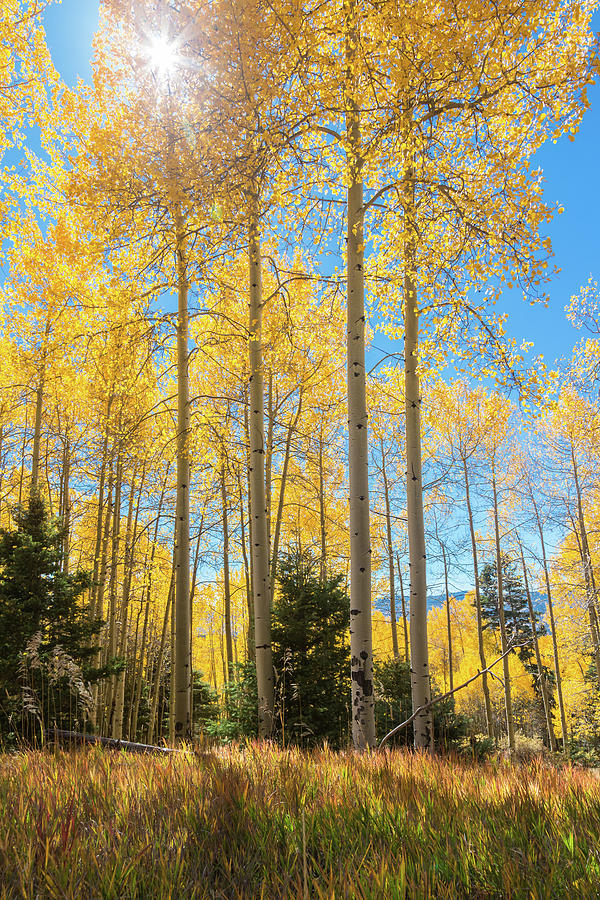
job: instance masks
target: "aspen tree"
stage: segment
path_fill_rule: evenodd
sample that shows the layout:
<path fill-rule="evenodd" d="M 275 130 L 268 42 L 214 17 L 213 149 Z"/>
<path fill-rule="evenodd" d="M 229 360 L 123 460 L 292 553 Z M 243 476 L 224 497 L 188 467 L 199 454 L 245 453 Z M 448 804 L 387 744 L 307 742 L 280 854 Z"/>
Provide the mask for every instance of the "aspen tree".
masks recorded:
<path fill-rule="evenodd" d="M 533 464 L 534 457 L 529 458 L 519 453 L 515 455 L 519 475 L 518 493 L 526 513 L 530 519 L 532 513 L 538 540 L 540 553 L 536 560 L 541 564 L 543 580 L 546 593 L 546 601 L 551 640 L 556 686 L 556 695 L 561 725 L 562 749 L 566 753 L 568 745 L 568 734 L 563 693 L 562 676 L 554 610 L 553 595 L 546 546 L 546 541 L 540 503 L 540 498 L 549 485 L 544 484 L 542 468 L 539 464 Z M 535 439 L 540 436 L 537 429 L 533 434 Z M 553 729 L 553 740 L 556 745 L 556 740 Z M 551 688 L 547 686 L 548 694 Z M 533 480 L 537 476 L 537 483 Z"/>
<path fill-rule="evenodd" d="M 319 468 L 319 482 L 318 486 L 319 506 L 319 523 L 320 545 L 320 582 L 324 584 L 327 572 L 327 542 L 325 512 L 325 484 L 323 460 L 323 427 L 321 426 L 319 433 L 318 464 Z"/>
<path fill-rule="evenodd" d="M 519 540 L 519 546 L 524 583 L 532 632 L 539 682 L 548 734 L 549 745 L 552 752 L 556 752 L 556 741 L 555 737 L 550 706 L 550 700 L 544 668 L 542 664 L 538 637 L 536 625 L 536 618 L 532 603 L 529 585 L 529 581 L 525 559 L 523 545 Z"/>
<path fill-rule="evenodd" d="M 292 439 L 302 412 L 303 388 L 302 384 L 299 393 L 298 403 L 295 411 L 290 418 L 287 430 L 283 462 L 280 483 L 278 504 L 276 516 L 274 535 L 272 545 L 271 571 L 270 578 L 272 587 L 275 584 L 280 540 L 282 525 L 287 482 L 291 453 Z"/>
<path fill-rule="evenodd" d="M 167 643 L 168 628 L 174 602 L 175 582 L 175 578 L 176 574 L 175 570 L 176 562 L 175 547 L 173 547 L 173 558 L 170 584 L 167 596 L 167 600 L 165 607 L 155 671 L 154 679 L 152 687 L 149 720 L 148 724 L 147 741 L 151 745 L 153 742 L 158 708 L 160 696 L 160 687 L 165 651 Z"/>
<path fill-rule="evenodd" d="M 115 494 L 111 527 L 110 544 L 108 629 L 105 661 L 115 660 L 117 656 L 117 595 L 118 585 L 117 581 L 120 543 L 121 513 L 121 497 L 123 478 L 123 450 L 120 440 L 117 447 L 115 483 Z M 102 728 L 106 727 L 109 732 L 112 728 L 116 681 L 116 675 L 112 673 L 107 683 L 102 711 Z"/>
<path fill-rule="evenodd" d="M 261 262 L 259 230 L 259 198 L 256 192 L 251 198 L 248 237 L 249 279 L 249 427 L 249 478 L 250 518 L 252 522 L 252 561 L 254 604 L 254 632 L 258 695 L 259 737 L 265 738 L 270 736 L 273 726 L 274 680 L 270 631 L 270 600 L 271 596 L 265 477 L 264 386 L 262 352 L 262 321 L 263 307 Z"/>
<path fill-rule="evenodd" d="M 103 40 L 98 45 L 96 78 L 92 89 L 67 98 L 67 111 L 75 121 L 73 125 L 83 149 L 78 156 L 79 181 L 70 185 L 71 198 L 101 211 L 112 243 L 124 242 L 135 234 L 140 273 L 154 272 L 177 292 L 176 344 L 177 398 L 176 433 L 178 526 L 177 533 L 175 590 L 172 636 L 173 641 L 172 692 L 174 738 L 180 742 L 191 734 L 192 671 L 191 666 L 190 549 L 190 422 L 188 298 L 190 283 L 197 273 L 200 238 L 209 231 L 209 216 L 203 213 L 198 198 L 206 197 L 210 146 L 203 135 L 212 125 L 197 126 L 196 119 L 201 119 L 204 79 L 176 53 L 178 27 L 174 16 L 165 21 L 153 21 L 155 41 L 164 41 L 169 65 L 139 38 L 126 48 L 122 42 L 128 23 L 103 22 Z M 153 10 L 133 9 L 133 20 L 139 26 L 138 12 L 150 24 Z M 111 152 L 110 141 L 117 131 L 118 152 Z M 147 242 L 143 254 L 140 249 L 141 236 Z M 150 297 L 158 290 L 156 285 L 148 287 Z M 100 191 L 102 202 L 99 210 L 96 198 Z M 123 89 L 134 82 L 136 90 Z M 195 252 L 189 252 L 192 236 Z"/>
<path fill-rule="evenodd" d="M 575 538 L 585 593 L 585 607 L 595 665 L 600 673 L 600 631 L 598 617 L 596 576 L 593 563 L 586 520 L 586 496 L 590 491 L 590 484 L 594 466 L 591 436 L 597 419 L 597 409 L 577 391 L 572 384 L 567 383 L 562 386 L 557 404 L 547 416 L 543 432 L 544 442 L 552 458 L 560 464 L 566 482 L 564 496 L 565 511 L 569 519 L 569 529 Z"/>
<path fill-rule="evenodd" d="M 226 681 L 231 682 L 233 678 L 233 648 L 231 618 L 231 593 L 229 559 L 229 538 L 228 515 L 228 504 L 226 478 L 226 460 L 224 447 L 221 452 L 222 458 L 220 477 L 222 512 L 223 542 L 223 573 L 224 595 L 224 617 L 227 660 L 227 677 Z"/>
<path fill-rule="evenodd" d="M 380 442 L 382 465 L 382 472 L 384 488 L 384 494 L 386 525 L 386 533 L 388 560 L 389 582 L 390 605 L 392 640 L 392 648 L 394 657 L 399 659 L 399 651 L 397 629 L 397 620 L 395 596 L 394 555 L 391 522 L 391 514 L 388 479 L 387 476 L 385 452 L 383 442 L 383 437 L 381 437 Z"/>
<path fill-rule="evenodd" d="M 119 616 L 120 620 L 119 627 L 120 634 L 117 634 L 118 655 L 123 661 L 123 669 L 118 673 L 114 690 L 114 713 L 112 723 L 112 737 L 120 741 L 123 736 L 123 725 L 126 673 L 127 663 L 127 647 L 129 608 L 132 575 L 131 570 L 132 543 L 135 539 L 134 516 L 134 505 L 137 470 L 137 466 L 135 463 L 129 486 L 128 509 L 126 524 L 123 569 L 123 578 Z"/>
<path fill-rule="evenodd" d="M 479 573 L 479 553 L 471 493 L 474 462 L 481 456 L 485 434 L 485 393 L 480 389 L 469 389 L 465 381 L 459 381 L 450 386 L 437 381 L 432 398 L 432 406 L 436 419 L 436 435 L 441 437 L 451 455 L 456 455 L 462 475 L 471 549 L 476 614 L 479 667 L 482 671 L 481 686 L 484 698 L 487 731 L 490 738 L 494 736 L 491 701 L 488 681 L 486 656 L 484 644 L 482 612 Z"/>
<path fill-rule="evenodd" d="M 384 21 L 403 50 L 391 79 L 389 94 L 379 102 L 393 110 L 388 131 L 396 136 L 396 143 L 387 142 L 391 179 L 375 196 L 398 196 L 380 222 L 390 262 L 389 284 L 394 286 L 391 308 L 399 306 L 398 248 L 404 246 L 403 329 L 392 329 L 392 333 L 404 334 L 407 378 L 413 382 L 406 396 L 409 538 L 411 561 L 411 624 L 418 640 L 412 648 L 414 704 L 425 699 L 427 663 L 425 551 L 421 502 L 415 497 L 421 480 L 418 410 L 420 399 L 412 370 L 417 364 L 418 313 L 429 334 L 420 354 L 432 366 L 444 364 L 443 346 L 471 360 L 470 370 L 491 375 L 493 365 L 482 363 L 483 349 L 499 362 L 509 380 L 520 356 L 515 345 L 503 346 L 501 321 L 468 300 L 469 287 L 494 272 L 507 282 L 518 279 L 532 287 L 540 282 L 545 263 L 535 255 L 543 246 L 538 231 L 545 215 L 535 182 L 522 172 L 527 158 L 542 141 L 559 130 L 570 128 L 588 81 L 591 63 L 589 21 L 591 7 L 575 12 L 558 4 L 552 11 L 539 2 L 534 19 L 508 4 L 474 11 L 443 5 L 427 15 L 428 28 L 420 28 L 418 3 L 396 22 L 390 14 Z M 521 135 L 506 120 L 507 103 L 528 113 Z M 421 746 L 429 743 L 432 735 L 425 722 L 417 724 L 416 739 Z M 499 203 L 502 207 L 501 241 L 489 214 Z M 556 65 L 551 79 L 544 69 L 551 53 Z M 512 48 L 510 74 L 503 63 L 508 45 Z M 573 55 L 575 34 L 582 40 L 581 51 Z M 476 335 L 471 356 L 469 330 L 474 326 Z M 419 214 L 411 229 L 407 225 L 416 207 Z M 559 6 L 565 17 L 557 28 L 556 12 Z M 465 32 L 465 19 L 477 24 Z M 423 296 L 417 307 L 417 282 Z M 383 81 L 384 63 L 378 73 Z"/>
<path fill-rule="evenodd" d="M 446 604 L 447 635 L 448 637 L 448 656 L 449 682 L 450 690 L 453 690 L 454 685 L 453 666 L 453 656 L 452 633 L 451 623 L 450 594 L 448 580 L 448 569 L 447 552 L 444 543 L 440 541 L 440 547 L 442 551 L 444 574 L 444 581 Z"/>
<path fill-rule="evenodd" d="M 167 465 L 162 486 L 156 514 L 150 556 L 148 563 L 146 576 L 147 580 L 145 596 L 145 608 L 142 635 L 137 672 L 134 672 L 134 680 L 133 697 L 129 731 L 130 739 L 135 741 L 137 734 L 137 725 L 142 691 L 144 668 L 144 661 L 146 652 L 152 592 L 153 575 L 158 536 L 162 515 L 163 506 L 170 466 Z M 142 603 L 144 598 L 142 593 Z"/>
<path fill-rule="evenodd" d="M 270 526 L 265 466 L 265 458 L 269 448 L 265 433 L 264 396 L 264 363 L 262 329 L 264 305 L 261 243 L 263 225 L 271 200 L 271 179 L 280 166 L 280 158 L 289 144 L 297 112 L 284 96 L 291 68 L 295 67 L 293 18 L 297 11 L 293 3 L 281 10 L 267 10 L 260 4 L 229 1 L 219 7 L 219 18 L 214 38 L 207 29 L 202 36 L 202 51 L 209 67 L 224 74 L 215 93 L 212 83 L 206 85 L 215 96 L 215 108 L 220 119 L 212 134 L 223 142 L 226 165 L 234 175 L 228 182 L 223 201 L 239 234 L 244 233 L 248 254 L 248 307 L 249 499 L 251 530 L 251 558 L 254 607 L 253 621 L 258 692 L 259 738 L 270 738 L 273 725 L 274 683 L 270 634 L 270 607 L 271 603 L 269 530 Z M 234 131 L 226 119 L 237 119 Z"/>
<path fill-rule="evenodd" d="M 561 723 L 561 731 L 563 743 L 563 751 L 567 751 L 568 743 L 568 734 L 562 684 L 562 675 L 559 657 L 556 626 L 552 597 L 552 593 L 543 526 L 541 520 L 538 507 L 532 491 L 531 496 L 540 542 L 545 583 L 551 634 L 559 711 Z"/>
<path fill-rule="evenodd" d="M 348 316 L 348 336 L 347 351 L 350 518 L 350 615 L 352 702 L 352 731 L 354 746 L 363 750 L 375 745 L 371 604 L 371 563 L 368 456 L 368 417 L 366 403 L 365 333 L 366 327 L 364 292 L 364 247 L 363 166 L 361 141 L 360 110 L 358 99 L 360 62 L 357 50 L 359 35 L 355 0 L 344 0 L 345 32 L 345 60 L 346 72 L 344 96 L 347 151 L 347 223 L 346 264 Z"/>
<path fill-rule="evenodd" d="M 403 623 L 404 639 L 404 657 L 406 662 L 408 663 L 410 659 L 408 624 L 408 618 L 406 609 L 404 585 L 399 551 L 396 552 L 397 570 L 399 579 L 401 596 L 401 602 Z"/>
<path fill-rule="evenodd" d="M 426 553 L 423 508 L 423 491 L 421 449 L 421 393 L 418 369 L 419 359 L 419 319 L 415 265 L 414 170 L 408 167 L 403 188 L 405 200 L 404 211 L 406 233 L 404 271 L 404 314 L 405 326 L 404 349 L 405 380 L 406 458 L 407 519 L 410 567 L 410 621 L 411 683 L 413 711 L 426 707 L 414 720 L 414 748 L 433 750 L 433 722 L 430 704 L 431 696 L 427 633 Z"/>
<path fill-rule="evenodd" d="M 102 444 L 100 473 L 99 477 L 95 542 L 93 552 L 93 568 L 90 601 L 90 615 L 93 620 L 97 614 L 97 607 L 96 603 L 99 589 L 100 558 L 102 545 L 104 506 L 106 481 L 106 475 L 108 460 L 109 423 L 113 396 L 112 390 L 108 395 L 106 403 L 106 422 Z"/>
<path fill-rule="evenodd" d="M 48 316 L 45 329 L 44 342 L 42 349 L 42 357 L 39 378 L 35 393 L 36 397 L 33 442 L 31 472 L 31 493 L 35 493 L 38 489 L 41 434 L 42 430 L 42 419 L 44 403 L 44 397 L 46 374 L 46 347 L 51 325 L 50 316 Z"/>
<path fill-rule="evenodd" d="M 178 209 L 175 214 L 176 240 L 175 248 L 178 298 L 177 345 L 177 484 L 176 572 L 174 612 L 175 616 L 175 654 L 172 663 L 175 673 L 174 692 L 175 739 L 186 740 L 191 737 L 192 671 L 190 628 L 190 462 L 188 445 L 190 426 L 188 318 L 188 278 L 184 232 L 180 214 Z"/>
<path fill-rule="evenodd" d="M 503 654 L 507 653 L 509 647 L 505 621 L 505 616 L 503 590 L 503 571 L 499 524 L 498 500 L 495 459 L 492 455 L 491 462 L 492 478 L 494 533 L 497 576 L 498 605 L 501 643 L 501 650 Z M 514 719 L 512 701 L 512 691 L 508 659 L 507 654 L 503 658 L 503 675 L 508 746 L 512 752 L 515 748 Z"/>
<path fill-rule="evenodd" d="M 590 627 L 593 643 L 596 666 L 597 678 L 600 685 L 600 634 L 597 610 L 597 590 L 589 543 L 587 528 L 585 520 L 578 466 L 573 445 L 571 444 L 570 450 L 573 478 L 576 494 L 579 547 L 587 597 L 587 605 Z"/>

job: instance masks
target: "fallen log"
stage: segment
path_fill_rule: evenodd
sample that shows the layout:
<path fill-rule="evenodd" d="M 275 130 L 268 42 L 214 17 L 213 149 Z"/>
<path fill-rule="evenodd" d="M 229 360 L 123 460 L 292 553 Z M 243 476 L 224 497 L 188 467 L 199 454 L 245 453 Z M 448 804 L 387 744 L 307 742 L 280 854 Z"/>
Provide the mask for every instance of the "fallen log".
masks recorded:
<path fill-rule="evenodd" d="M 124 750 L 131 753 L 150 754 L 169 754 L 181 752 L 177 749 L 131 742 L 94 735 L 68 731 L 54 728 L 46 731 L 46 739 L 60 744 L 77 745 L 98 745 L 113 750 Z"/>

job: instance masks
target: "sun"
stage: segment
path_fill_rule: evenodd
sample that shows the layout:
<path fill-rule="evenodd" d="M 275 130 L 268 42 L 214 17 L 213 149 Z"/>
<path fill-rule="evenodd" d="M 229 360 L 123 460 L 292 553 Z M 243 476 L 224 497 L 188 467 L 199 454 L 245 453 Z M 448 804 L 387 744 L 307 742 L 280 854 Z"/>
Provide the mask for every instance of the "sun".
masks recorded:
<path fill-rule="evenodd" d="M 178 52 L 176 43 L 164 35 L 154 35 L 149 41 L 146 50 L 149 66 L 159 80 L 168 80 L 182 63 Z"/>

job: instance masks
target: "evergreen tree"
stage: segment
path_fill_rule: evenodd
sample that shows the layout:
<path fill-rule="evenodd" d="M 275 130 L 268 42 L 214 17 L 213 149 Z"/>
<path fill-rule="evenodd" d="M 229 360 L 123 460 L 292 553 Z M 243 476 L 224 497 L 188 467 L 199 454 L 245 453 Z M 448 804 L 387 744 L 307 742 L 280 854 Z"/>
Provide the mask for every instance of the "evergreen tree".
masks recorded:
<path fill-rule="evenodd" d="M 376 660 L 374 668 L 376 732 L 378 743 L 390 730 L 409 718 L 412 712 L 412 701 L 410 671 L 410 664 L 401 658 L 391 656 L 388 660 Z M 414 738 L 412 722 L 392 739 L 393 745 L 412 746 Z"/>
<path fill-rule="evenodd" d="M 192 674 L 193 712 L 194 737 L 204 732 L 206 723 L 213 720 L 218 716 L 219 710 L 218 696 L 216 692 L 209 683 L 205 679 L 202 671 L 195 670 Z"/>
<path fill-rule="evenodd" d="M 253 660 L 234 665 L 234 679 L 226 685 L 224 693 L 224 702 L 221 716 L 212 718 L 208 717 L 202 726 L 202 732 L 218 741 L 228 743 L 234 740 L 257 737 L 258 729 L 258 697 L 256 673 L 256 668 Z"/>
<path fill-rule="evenodd" d="M 72 716 L 77 707 L 73 695 L 86 693 L 86 682 L 102 673 L 90 671 L 89 664 L 96 650 L 93 643 L 102 623 L 90 620 L 80 607 L 80 599 L 90 583 L 89 573 L 79 570 L 72 573 L 61 571 L 63 531 L 60 521 L 50 517 L 41 495 L 34 490 L 26 506 L 16 508 L 13 515 L 16 529 L 0 529 L 0 726 L 3 732 L 18 730 L 18 713 L 22 727 L 30 711 L 43 725 L 65 724 L 65 715 Z M 43 705 L 36 702 L 43 696 Z"/>
<path fill-rule="evenodd" d="M 376 661 L 374 670 L 376 731 L 378 743 L 392 729 L 410 717 L 412 710 L 410 664 L 400 658 L 392 657 L 384 660 Z M 455 710 L 455 701 L 453 696 L 434 704 L 432 708 L 435 747 L 440 750 L 446 750 L 458 744 L 466 735 L 469 723 L 466 717 Z M 412 746 L 414 738 L 413 724 L 411 723 L 391 739 L 391 744 L 398 746 Z M 439 696 L 440 692 L 436 685 L 432 682 L 432 698 Z"/>
<path fill-rule="evenodd" d="M 308 554 L 300 551 L 283 558 L 278 571 L 278 590 L 273 604 L 272 625 L 273 657 L 276 675 L 276 723 L 284 743 L 295 743 L 308 746 L 327 740 L 334 748 L 343 745 L 348 741 L 350 708 L 349 674 L 350 670 L 349 627 L 349 598 L 342 586 L 343 576 L 319 578 L 319 563 Z"/>
<path fill-rule="evenodd" d="M 502 580 L 504 614 L 509 645 L 526 644 L 518 649 L 518 653 L 524 664 L 528 667 L 532 665 L 533 653 L 533 636 L 524 584 L 515 564 L 507 555 L 502 555 Z M 500 629 L 499 616 L 497 566 L 495 560 L 483 566 L 479 580 L 484 627 L 496 631 Z M 537 635 L 543 633 L 543 626 L 536 622 Z"/>
<path fill-rule="evenodd" d="M 502 558 L 502 565 L 504 612 L 509 645 L 521 645 L 517 652 L 525 668 L 531 676 L 536 697 L 534 704 L 520 702 L 514 706 L 515 720 L 520 730 L 527 734 L 534 726 L 532 731 L 543 734 L 545 730 L 545 715 L 540 684 L 540 674 L 535 660 L 533 634 L 524 584 L 516 564 L 505 553 Z M 480 582 L 482 609 L 484 620 L 484 628 L 499 629 L 498 589 L 496 561 L 485 564 L 481 573 Z M 547 684 L 550 688 L 554 682 L 554 673 L 547 667 L 543 665 L 543 674 Z M 536 617 L 535 625 L 537 636 L 547 633 L 544 624 L 539 622 Z M 550 689 L 547 699 L 552 710 L 556 704 Z"/>

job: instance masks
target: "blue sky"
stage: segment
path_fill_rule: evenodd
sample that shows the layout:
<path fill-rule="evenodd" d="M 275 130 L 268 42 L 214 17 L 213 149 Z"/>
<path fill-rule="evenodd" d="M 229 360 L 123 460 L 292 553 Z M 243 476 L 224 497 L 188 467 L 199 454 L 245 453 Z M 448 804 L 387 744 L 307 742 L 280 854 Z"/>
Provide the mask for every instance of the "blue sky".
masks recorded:
<path fill-rule="evenodd" d="M 89 81 L 91 77 L 90 61 L 92 52 L 92 39 L 98 23 L 98 0 L 63 0 L 60 4 L 52 4 L 46 12 L 44 19 L 48 42 L 53 58 L 54 63 L 65 81 L 73 85 L 78 75 Z"/>
<path fill-rule="evenodd" d="M 597 211 L 600 206 L 600 181 L 597 162 L 600 143 L 600 85 L 595 85 L 590 92 L 591 107 L 584 117 L 581 129 L 572 143 L 565 137 L 555 145 L 549 142 L 538 155 L 537 162 L 544 171 L 546 200 L 551 203 L 558 202 L 566 209 L 547 228 L 555 251 L 554 263 L 562 271 L 551 283 L 549 289 L 551 300 L 549 308 L 531 307 L 516 296 L 506 295 L 501 302 L 501 308 L 510 313 L 509 332 L 519 340 L 534 341 L 534 352 L 542 353 L 549 364 L 560 356 L 568 356 L 580 335 L 565 319 L 564 308 L 570 298 L 588 278 L 590 274 L 600 276 L 600 229 L 597 222 Z M 89 80 L 92 37 L 98 21 L 98 3 L 94 0 L 65 0 L 59 5 L 54 5 L 47 11 L 45 21 L 48 39 L 55 65 L 68 83 L 73 84 L 78 75 Z"/>

